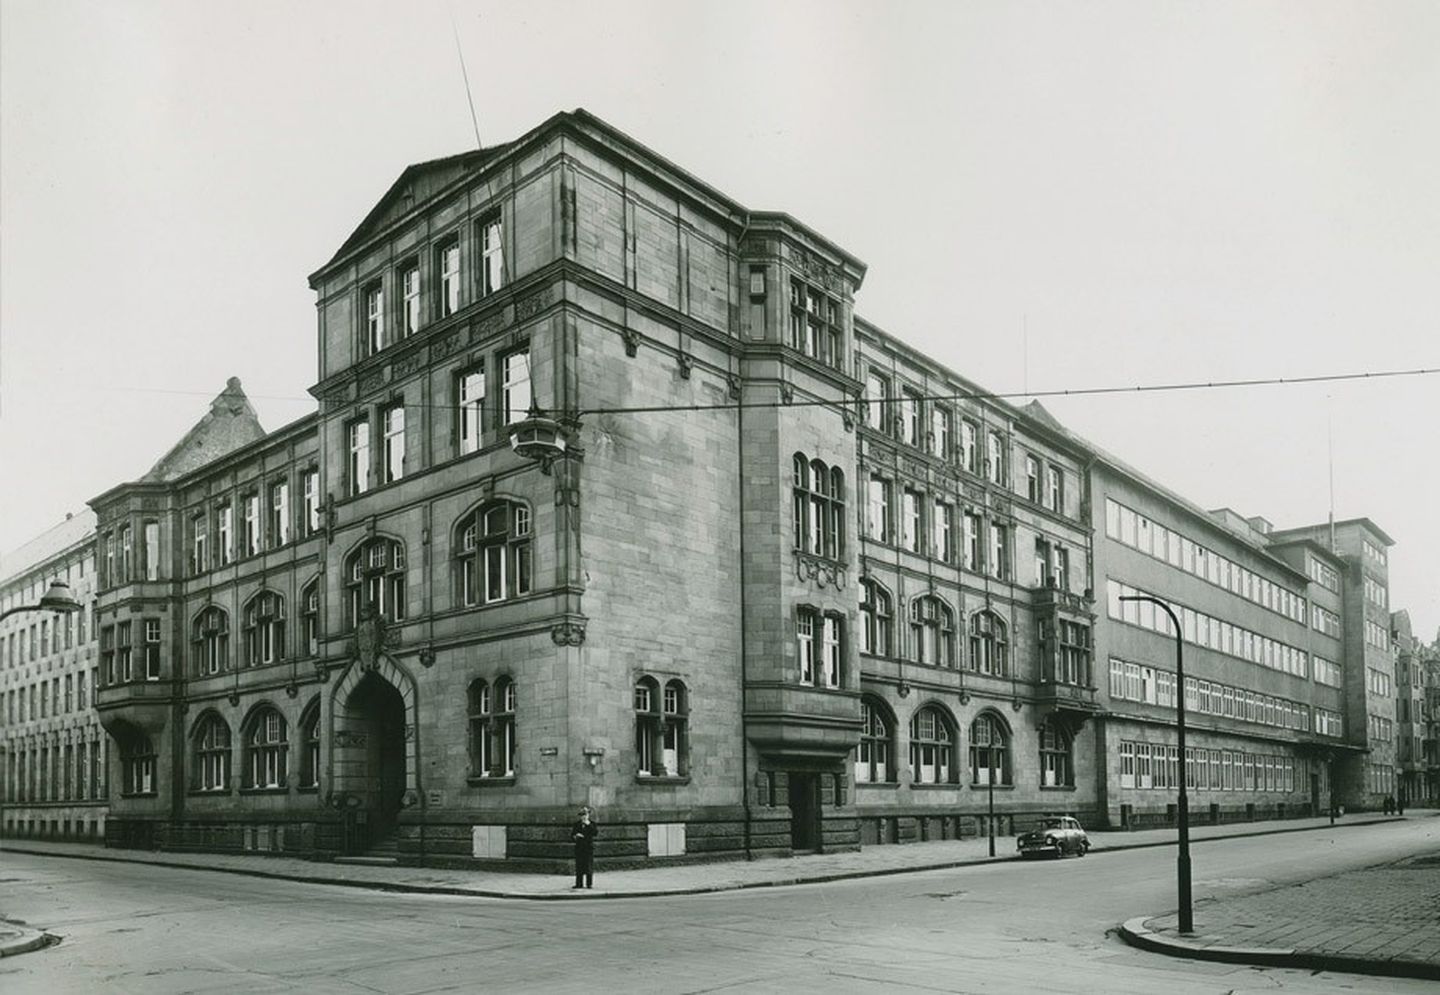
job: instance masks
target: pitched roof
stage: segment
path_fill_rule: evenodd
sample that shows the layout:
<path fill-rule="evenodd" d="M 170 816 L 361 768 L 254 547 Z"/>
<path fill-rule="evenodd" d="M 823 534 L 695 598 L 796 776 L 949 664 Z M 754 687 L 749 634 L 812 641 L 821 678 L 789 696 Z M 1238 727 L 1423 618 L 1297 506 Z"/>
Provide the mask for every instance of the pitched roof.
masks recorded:
<path fill-rule="evenodd" d="M 266 434 L 253 407 L 244 393 L 239 378 L 232 377 L 227 380 L 227 386 L 211 403 L 208 412 L 141 478 L 141 482 L 154 483 L 170 481 L 261 438 Z"/>
<path fill-rule="evenodd" d="M 17 548 L 0 557 L 0 579 L 7 581 L 32 569 L 83 540 L 95 532 L 96 516 L 88 507 L 68 515 L 63 521 L 27 541 Z"/>
<path fill-rule="evenodd" d="M 466 173 L 476 172 L 492 159 L 506 152 L 514 143 L 506 142 L 485 148 L 412 164 L 403 171 L 321 270 L 328 268 L 376 232 L 405 215 Z"/>

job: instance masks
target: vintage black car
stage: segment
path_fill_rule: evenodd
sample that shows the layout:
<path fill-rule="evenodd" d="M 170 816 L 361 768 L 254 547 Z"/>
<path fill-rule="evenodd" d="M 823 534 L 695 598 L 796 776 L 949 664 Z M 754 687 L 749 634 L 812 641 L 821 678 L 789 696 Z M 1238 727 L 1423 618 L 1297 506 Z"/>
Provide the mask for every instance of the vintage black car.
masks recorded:
<path fill-rule="evenodd" d="M 1045 816 L 1040 819 L 1032 830 L 1017 836 L 1017 848 L 1023 858 L 1040 854 L 1052 854 L 1058 858 L 1068 853 L 1084 856 L 1090 847 L 1088 836 L 1075 818 L 1068 816 Z"/>

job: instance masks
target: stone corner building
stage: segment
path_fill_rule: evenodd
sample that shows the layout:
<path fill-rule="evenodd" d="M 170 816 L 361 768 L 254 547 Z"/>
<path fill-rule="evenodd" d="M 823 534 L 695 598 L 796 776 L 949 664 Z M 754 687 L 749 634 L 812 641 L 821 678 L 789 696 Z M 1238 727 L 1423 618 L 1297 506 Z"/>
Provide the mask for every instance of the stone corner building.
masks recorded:
<path fill-rule="evenodd" d="M 1002 832 L 1022 816 L 1063 809 L 1100 823 L 1120 818 L 1120 753 L 1104 734 L 1114 688 L 1096 663 L 1097 545 L 1106 539 L 1106 504 L 1092 495 L 1093 452 L 1040 408 L 1002 403 L 853 313 L 865 264 L 787 214 L 750 211 L 582 110 L 558 115 L 512 143 L 409 167 L 311 281 L 318 307 L 318 412 L 267 435 L 234 379 L 199 424 L 145 476 L 97 497 L 99 717 L 115 742 L 107 839 L 113 845 L 398 855 L 402 860 L 556 862 L 568 856 L 567 827 L 579 803 L 599 812 L 599 862 L 826 850 L 981 832 L 992 796 Z M 1315 763 L 1308 656 L 1284 676 L 1287 724 L 1259 732 L 1217 712 L 1213 742 L 1267 740 L 1265 755 Z M 565 451 L 539 463 L 512 450 L 511 429 L 537 411 L 557 421 Z M 1328 803 L 1292 774 L 1244 790 L 1286 793 L 1291 812 Z M 1132 504 L 1173 499 L 1116 464 L 1107 469 Z M 1299 590 L 1306 577 L 1244 539 L 1245 555 Z M 1127 641 L 1125 653 L 1168 660 L 1153 631 Z M 1163 726 L 1139 693 L 1135 728 Z M 1239 775 L 1226 811 L 1241 811 Z M 1342 742 L 1339 703 L 1328 738 Z"/>

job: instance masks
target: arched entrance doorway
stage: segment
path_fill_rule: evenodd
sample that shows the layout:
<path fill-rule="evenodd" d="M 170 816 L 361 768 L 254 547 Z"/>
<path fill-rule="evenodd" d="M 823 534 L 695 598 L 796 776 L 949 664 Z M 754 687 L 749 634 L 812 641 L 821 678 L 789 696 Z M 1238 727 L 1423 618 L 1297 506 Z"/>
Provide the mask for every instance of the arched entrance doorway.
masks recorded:
<path fill-rule="evenodd" d="M 337 752 L 337 782 L 343 782 L 348 789 L 347 808 L 348 849 L 353 852 L 366 850 L 383 841 L 393 833 L 407 787 L 406 704 L 401 692 L 392 684 L 373 671 L 361 678 L 344 698 L 339 725 L 343 727 L 342 746 Z"/>

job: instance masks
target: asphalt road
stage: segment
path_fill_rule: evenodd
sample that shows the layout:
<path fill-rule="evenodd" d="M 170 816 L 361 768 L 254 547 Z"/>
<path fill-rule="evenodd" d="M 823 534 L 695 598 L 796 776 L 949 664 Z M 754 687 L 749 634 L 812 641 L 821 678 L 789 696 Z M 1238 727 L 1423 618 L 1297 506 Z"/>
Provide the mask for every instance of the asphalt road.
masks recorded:
<path fill-rule="evenodd" d="M 534 991 L 554 992 L 873 991 L 1195 993 L 1268 992 L 1435 992 L 1434 983 L 1338 974 L 1250 968 L 1172 959 L 1131 949 L 1106 932 L 1127 917 L 1174 908 L 1174 849 L 1125 851 L 1057 862 L 1008 863 L 825 884 L 657 899 L 540 902 L 401 895 L 146 866 L 8 854 L 0 871 L 0 914 L 64 936 L 56 947 L 0 961 L 0 989 L 8 995 L 33 992 L 353 992 Z M 1209 842 L 1193 847 L 1196 898 L 1248 892 L 1440 849 L 1440 819 Z"/>

